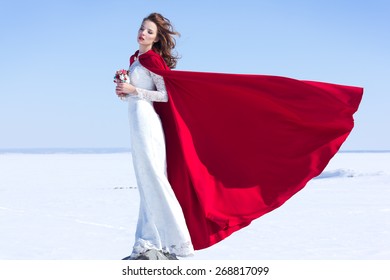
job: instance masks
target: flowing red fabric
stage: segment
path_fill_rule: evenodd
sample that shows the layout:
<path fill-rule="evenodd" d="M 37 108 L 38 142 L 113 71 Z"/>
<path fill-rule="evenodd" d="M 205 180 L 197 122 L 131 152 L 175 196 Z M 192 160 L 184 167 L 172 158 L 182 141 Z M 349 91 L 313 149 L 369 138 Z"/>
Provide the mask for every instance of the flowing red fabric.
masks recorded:
<path fill-rule="evenodd" d="M 154 106 L 161 119 L 166 139 L 168 178 L 182 208 L 194 247 L 197 250 L 209 247 L 249 224 L 255 219 L 279 207 L 305 186 L 309 180 L 320 174 L 348 136 L 354 126 L 353 115 L 357 110 L 363 94 L 363 88 L 310 81 L 302 81 L 278 76 L 230 74 L 178 71 L 170 71 L 161 57 L 152 50 L 139 57 L 140 63 L 149 70 L 164 77 L 169 99 L 167 103 L 156 102 Z M 137 56 L 138 52 L 131 57 L 131 64 Z"/>

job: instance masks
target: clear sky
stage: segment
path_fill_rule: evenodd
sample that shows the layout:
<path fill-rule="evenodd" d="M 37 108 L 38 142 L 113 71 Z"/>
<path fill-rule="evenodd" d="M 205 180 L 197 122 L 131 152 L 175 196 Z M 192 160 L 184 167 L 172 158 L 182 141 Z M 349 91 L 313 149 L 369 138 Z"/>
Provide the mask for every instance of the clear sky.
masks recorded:
<path fill-rule="evenodd" d="M 127 104 L 117 99 L 114 93 L 113 73 L 120 68 L 128 68 L 128 57 L 137 49 L 136 34 L 143 17 L 152 12 L 159 12 L 171 20 L 182 36 L 178 39 L 177 50 L 181 56 L 177 69 L 197 71 L 264 74 L 360 86 L 365 87 L 365 94 L 359 111 L 355 116 L 355 129 L 343 147 L 344 150 L 390 150 L 390 0 L 302 0 L 288 1 L 277 0 L 203 1 L 146 0 L 142 1 L 118 0 L 0 1 L 0 149 L 13 148 L 26 148 L 129 147 L 129 134 L 127 114 Z"/>

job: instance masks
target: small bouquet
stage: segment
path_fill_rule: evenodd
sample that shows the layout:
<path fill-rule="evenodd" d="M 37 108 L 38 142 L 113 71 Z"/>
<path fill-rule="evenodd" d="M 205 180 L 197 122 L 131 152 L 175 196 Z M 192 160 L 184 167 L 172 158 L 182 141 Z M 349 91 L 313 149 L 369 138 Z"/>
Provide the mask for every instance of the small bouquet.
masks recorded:
<path fill-rule="evenodd" d="M 116 71 L 114 77 L 114 82 L 117 83 L 129 83 L 129 80 L 128 71 L 124 69 L 121 69 Z"/>
<path fill-rule="evenodd" d="M 120 69 L 115 72 L 114 78 L 114 82 L 117 83 L 130 83 L 130 80 L 128 75 L 128 71 L 124 69 Z M 125 100 L 127 99 L 126 96 L 120 96 L 120 99 L 124 101 Z"/>

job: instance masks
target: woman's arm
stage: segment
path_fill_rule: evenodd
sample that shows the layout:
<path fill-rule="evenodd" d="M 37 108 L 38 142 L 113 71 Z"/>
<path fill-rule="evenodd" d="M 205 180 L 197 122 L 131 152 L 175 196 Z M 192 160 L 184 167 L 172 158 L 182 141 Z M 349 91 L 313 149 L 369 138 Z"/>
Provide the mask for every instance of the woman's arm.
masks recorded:
<path fill-rule="evenodd" d="M 168 100 L 168 96 L 163 77 L 158 75 L 151 72 L 150 71 L 151 76 L 156 87 L 156 91 L 137 88 L 136 89 L 136 90 L 138 98 L 150 101 L 157 102 L 167 102 Z"/>
<path fill-rule="evenodd" d="M 138 97 L 138 98 L 154 102 L 168 102 L 168 96 L 163 77 L 156 74 L 150 72 L 151 76 L 156 87 L 156 90 L 148 90 L 140 88 L 137 88 L 130 84 L 124 83 L 117 83 L 116 93 L 119 97 L 128 96 L 126 95 L 134 96 Z"/>

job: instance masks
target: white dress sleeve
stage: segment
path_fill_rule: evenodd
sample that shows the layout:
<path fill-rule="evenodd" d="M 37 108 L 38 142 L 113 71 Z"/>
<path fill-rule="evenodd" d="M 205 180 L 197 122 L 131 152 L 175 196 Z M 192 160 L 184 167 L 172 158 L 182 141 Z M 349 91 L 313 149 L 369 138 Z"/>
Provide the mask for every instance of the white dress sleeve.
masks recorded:
<path fill-rule="evenodd" d="M 136 91 L 138 94 L 138 98 L 153 102 L 167 102 L 168 100 L 168 96 L 163 77 L 151 72 L 150 71 L 151 76 L 156 88 L 156 90 L 148 90 L 136 87 Z"/>

